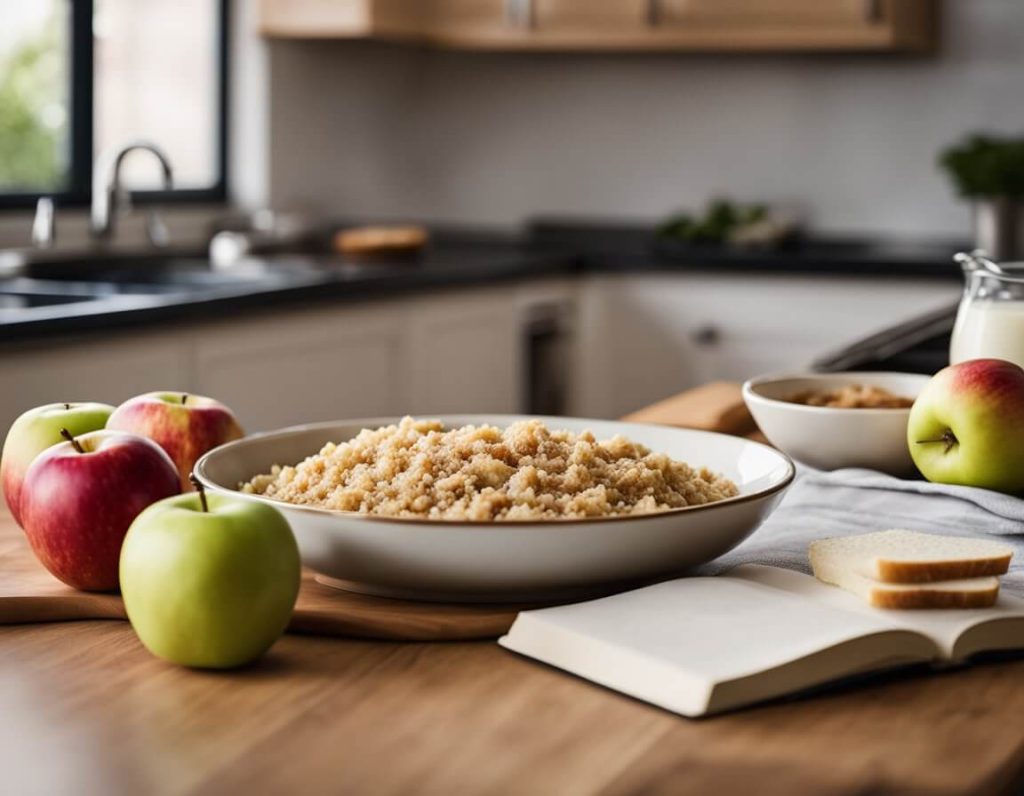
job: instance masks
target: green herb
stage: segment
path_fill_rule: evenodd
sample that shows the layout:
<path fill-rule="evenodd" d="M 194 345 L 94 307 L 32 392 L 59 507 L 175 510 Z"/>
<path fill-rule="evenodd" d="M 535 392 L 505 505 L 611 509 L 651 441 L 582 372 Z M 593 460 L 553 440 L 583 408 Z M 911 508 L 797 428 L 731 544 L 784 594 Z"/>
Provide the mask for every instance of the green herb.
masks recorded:
<path fill-rule="evenodd" d="M 939 163 L 950 175 L 959 193 L 966 197 L 989 197 L 1002 196 L 1014 198 L 1024 198 L 1024 138 L 1003 138 L 992 135 L 976 134 L 971 136 L 962 143 L 947 149 L 940 154 Z"/>
<path fill-rule="evenodd" d="M 740 205 L 725 199 L 716 199 L 711 201 L 703 214 L 695 218 L 689 214 L 681 213 L 673 216 L 657 227 L 656 234 L 661 238 L 669 238 L 690 243 L 721 243 L 727 241 L 736 229 L 765 219 L 768 214 L 768 206 L 761 204 Z"/>

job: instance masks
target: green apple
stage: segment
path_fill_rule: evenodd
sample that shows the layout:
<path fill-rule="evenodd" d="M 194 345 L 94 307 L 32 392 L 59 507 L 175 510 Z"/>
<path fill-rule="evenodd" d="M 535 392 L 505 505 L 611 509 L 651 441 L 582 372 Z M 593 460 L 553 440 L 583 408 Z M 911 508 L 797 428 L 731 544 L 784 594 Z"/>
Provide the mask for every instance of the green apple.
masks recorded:
<path fill-rule="evenodd" d="M 128 618 L 145 647 L 154 655 L 177 664 L 201 668 L 232 668 L 252 662 L 266 652 L 284 631 L 292 613 L 300 583 L 300 560 L 297 545 L 285 517 L 272 506 L 217 494 L 206 495 L 202 490 L 159 501 L 142 512 L 131 525 L 122 547 L 120 562 L 120 586 Z"/>
<path fill-rule="evenodd" d="M 919 395 L 911 410 L 908 425 L 908 446 L 915 465 L 928 480 L 939 483 L 967 485 L 1011 493 L 1024 491 L 1024 369 L 1011 362 L 995 359 L 975 359 L 953 365 L 938 372 Z"/>
<path fill-rule="evenodd" d="M 109 417 L 114 412 L 114 407 L 99 403 L 54 403 L 28 410 L 17 418 L 8 432 L 0 458 L 0 480 L 8 507 L 15 520 L 21 525 L 20 502 L 24 477 L 34 459 L 44 450 L 64 441 L 61 430 L 66 429 L 71 435 L 76 436 L 104 428 Z"/>

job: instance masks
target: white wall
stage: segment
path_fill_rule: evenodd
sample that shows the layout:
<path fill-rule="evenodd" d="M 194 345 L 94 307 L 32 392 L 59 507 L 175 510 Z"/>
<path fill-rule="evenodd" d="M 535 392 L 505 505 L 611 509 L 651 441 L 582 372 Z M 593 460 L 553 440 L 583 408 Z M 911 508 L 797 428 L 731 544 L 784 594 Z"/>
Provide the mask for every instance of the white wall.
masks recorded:
<path fill-rule="evenodd" d="M 275 205 L 306 206 L 346 215 L 372 215 L 509 224 L 540 212 L 655 218 L 676 207 L 694 207 L 713 194 L 787 202 L 805 209 L 818 228 L 834 231 L 883 231 L 965 236 L 969 215 L 935 165 L 936 151 L 966 131 L 978 128 L 1020 132 L 1024 126 L 1024 3 L 1019 0 L 945 0 L 941 53 L 935 57 L 827 56 L 539 55 L 448 53 L 363 43 L 275 41 L 270 48 L 270 197 Z"/>

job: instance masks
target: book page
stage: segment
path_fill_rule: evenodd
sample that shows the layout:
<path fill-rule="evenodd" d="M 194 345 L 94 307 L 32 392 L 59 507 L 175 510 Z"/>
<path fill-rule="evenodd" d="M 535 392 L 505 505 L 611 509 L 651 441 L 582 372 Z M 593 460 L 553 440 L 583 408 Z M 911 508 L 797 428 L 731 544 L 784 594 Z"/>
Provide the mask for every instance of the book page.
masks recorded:
<path fill-rule="evenodd" d="M 925 609 L 903 610 L 873 608 L 856 596 L 837 587 L 822 583 L 812 576 L 784 569 L 758 565 L 743 565 L 730 571 L 725 577 L 740 579 L 783 590 L 838 609 L 855 613 L 922 633 L 934 641 L 948 660 L 960 660 L 980 651 L 1011 649 L 1024 649 L 1024 599 L 1001 593 L 995 605 L 989 608 L 959 609 Z"/>
<path fill-rule="evenodd" d="M 819 684 L 856 671 L 888 665 L 890 659 L 925 661 L 937 658 L 937 652 L 929 639 L 896 626 L 882 618 L 848 611 L 751 580 L 727 577 L 684 578 L 585 603 L 522 612 L 501 645 L 628 694 L 686 715 L 699 715 L 707 710 L 716 685 L 746 679 L 743 690 L 715 703 L 715 710 Z M 773 683 L 773 671 L 842 645 L 846 649 L 824 666 L 798 667 Z M 751 680 L 760 673 L 766 673 L 758 684 Z"/>

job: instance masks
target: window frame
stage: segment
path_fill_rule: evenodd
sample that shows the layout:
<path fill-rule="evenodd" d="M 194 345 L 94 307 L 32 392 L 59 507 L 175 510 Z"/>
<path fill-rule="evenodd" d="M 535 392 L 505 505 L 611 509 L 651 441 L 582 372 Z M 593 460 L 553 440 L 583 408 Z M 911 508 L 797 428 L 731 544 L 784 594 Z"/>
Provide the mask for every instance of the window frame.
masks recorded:
<path fill-rule="evenodd" d="M 63 191 L 48 191 L 0 192 L 0 210 L 33 208 L 41 197 L 52 197 L 59 207 L 84 207 L 91 203 L 93 170 L 94 118 L 93 0 L 69 0 L 69 114 L 68 179 Z M 230 14 L 230 0 L 217 0 L 216 66 L 217 70 L 215 116 L 218 126 L 215 152 L 216 174 L 214 183 L 206 188 L 131 191 L 134 204 L 214 204 L 227 202 Z"/>

